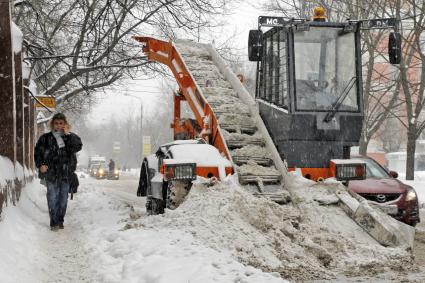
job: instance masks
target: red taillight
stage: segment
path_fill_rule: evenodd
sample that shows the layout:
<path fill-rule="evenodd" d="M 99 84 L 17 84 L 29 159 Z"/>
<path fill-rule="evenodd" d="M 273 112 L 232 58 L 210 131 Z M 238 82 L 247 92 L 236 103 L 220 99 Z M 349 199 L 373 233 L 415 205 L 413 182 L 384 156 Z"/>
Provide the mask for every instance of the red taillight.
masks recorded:
<path fill-rule="evenodd" d="M 365 174 L 364 167 L 364 166 L 359 165 L 361 166 L 356 166 L 355 171 L 355 173 L 356 177 L 361 178 L 363 178 Z"/>

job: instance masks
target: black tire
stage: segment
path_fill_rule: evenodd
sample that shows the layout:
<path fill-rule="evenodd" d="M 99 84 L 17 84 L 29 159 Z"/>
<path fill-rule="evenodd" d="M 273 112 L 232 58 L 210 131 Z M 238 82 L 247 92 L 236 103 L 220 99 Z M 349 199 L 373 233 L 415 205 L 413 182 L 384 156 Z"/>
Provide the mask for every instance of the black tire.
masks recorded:
<path fill-rule="evenodd" d="M 172 182 L 169 182 L 169 184 L 167 187 L 166 203 L 166 207 L 169 209 L 175 209 L 181 204 L 183 200 L 176 200 L 176 195 L 174 191 L 173 193 L 172 186 Z M 187 195 L 190 191 L 191 187 L 192 184 L 190 183 L 188 184 L 187 184 L 185 188 L 186 192 L 184 196 L 183 195 L 183 199 L 185 199 Z"/>

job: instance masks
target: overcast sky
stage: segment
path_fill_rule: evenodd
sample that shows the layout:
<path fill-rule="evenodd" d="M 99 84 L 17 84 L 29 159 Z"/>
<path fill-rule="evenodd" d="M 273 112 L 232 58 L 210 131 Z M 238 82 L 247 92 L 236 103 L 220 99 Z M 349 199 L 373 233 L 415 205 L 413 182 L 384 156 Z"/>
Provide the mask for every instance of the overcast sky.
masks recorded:
<path fill-rule="evenodd" d="M 164 87 L 160 80 L 136 80 L 126 82 L 127 87 L 123 87 L 112 91 L 106 91 L 108 93 L 96 94 L 100 101 L 93 109 L 88 119 L 93 121 L 97 124 L 101 124 L 109 120 L 112 115 L 119 118 L 128 116 L 129 111 L 140 114 L 140 104 L 143 103 L 145 116 L 150 116 L 160 104 L 163 98 L 162 94 Z M 224 30 L 222 34 L 223 38 L 228 38 L 232 35 L 232 44 L 243 52 L 245 57 L 247 57 L 247 43 L 249 30 L 257 28 L 257 20 L 259 15 L 265 15 L 261 11 L 253 7 L 252 3 L 258 4 L 261 1 L 240 1 L 244 4 L 239 4 L 236 9 L 233 9 L 233 14 L 227 17 L 227 23 L 223 28 Z M 213 38 L 215 42 L 220 42 L 220 38 Z M 172 98 L 170 92 L 170 99 Z M 89 119 L 95 117 L 96 119 Z"/>

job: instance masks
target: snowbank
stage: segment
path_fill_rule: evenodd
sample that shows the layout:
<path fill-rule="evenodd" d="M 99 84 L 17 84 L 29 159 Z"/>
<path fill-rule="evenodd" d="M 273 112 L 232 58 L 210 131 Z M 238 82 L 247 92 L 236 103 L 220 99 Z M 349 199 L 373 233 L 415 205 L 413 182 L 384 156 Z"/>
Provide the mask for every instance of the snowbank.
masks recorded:
<path fill-rule="evenodd" d="M 0 157 L 0 188 L 5 186 L 8 184 L 5 182 L 10 181 L 15 179 L 15 169 L 13 164 L 11 160 L 5 157 L 1 156 Z"/>
<path fill-rule="evenodd" d="M 158 229 L 172 229 L 189 232 L 197 242 L 220 252 L 229 253 L 240 262 L 268 272 L 272 271 L 280 273 L 282 277 L 294 280 L 329 279 L 340 273 L 361 274 L 373 264 L 388 269 L 400 265 L 400 261 L 410 261 L 410 254 L 400 249 L 383 247 L 361 229 L 337 206 L 323 206 L 317 199 L 330 194 L 328 186 L 318 185 L 307 185 L 305 181 L 297 188 L 303 213 L 292 205 L 281 206 L 268 200 L 255 197 L 231 182 L 227 182 L 209 188 L 198 185 L 193 188 L 186 201 L 177 210 L 167 210 L 164 215 L 150 217 L 132 222 L 128 226 L 143 230 Z M 383 269 L 375 269 L 377 273 Z"/>
<path fill-rule="evenodd" d="M 245 266 L 233 259 L 229 253 L 215 250 L 196 240 L 191 233 L 172 226 L 168 227 L 158 226 L 147 227 L 140 229 L 131 229 L 132 226 L 127 224 L 129 214 L 130 210 L 121 203 L 112 200 L 100 190 L 94 190 L 91 184 L 83 185 L 91 179 L 84 180 L 78 196 L 79 208 L 92 223 L 82 223 L 83 228 L 86 232 L 88 243 L 88 251 L 95 260 L 92 267 L 97 274 L 96 282 L 127 282 L 166 283 L 171 282 L 175 283 L 200 282 L 250 282 L 254 283 L 261 282 L 284 282 L 277 273 L 273 274 L 265 273 L 253 267 Z"/>
<path fill-rule="evenodd" d="M 42 271 L 49 267 L 46 263 L 46 256 L 42 254 L 37 244 L 40 240 L 38 235 L 40 230 L 46 228 L 41 226 L 40 221 L 48 219 L 40 208 L 34 205 L 35 203 L 24 193 L 18 205 L 7 207 L 7 212 L 2 216 L 3 220 L 0 223 L 0 266 L 1 282 L 9 283 L 16 282 L 40 282 L 35 278 L 40 278 Z M 26 186 L 26 191 L 35 194 L 42 193 L 34 182 Z M 37 199 L 45 196 L 45 191 L 43 196 L 38 196 Z M 43 212 L 47 213 L 45 207 Z"/>
<path fill-rule="evenodd" d="M 19 201 L 21 190 L 26 181 L 29 180 L 32 174 L 26 167 L 24 167 L 18 162 L 14 165 L 12 161 L 6 157 L 0 156 L 0 221 L 1 219 L 1 215 L 4 207 L 8 205 L 9 201 L 14 205 Z"/>

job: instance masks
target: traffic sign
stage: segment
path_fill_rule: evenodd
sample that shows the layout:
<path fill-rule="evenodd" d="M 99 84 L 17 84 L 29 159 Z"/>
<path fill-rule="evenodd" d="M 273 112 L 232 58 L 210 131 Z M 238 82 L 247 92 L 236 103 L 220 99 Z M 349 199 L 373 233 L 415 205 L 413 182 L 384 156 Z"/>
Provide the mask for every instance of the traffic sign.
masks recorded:
<path fill-rule="evenodd" d="M 54 97 L 50 96 L 44 96 L 38 95 L 40 96 L 36 96 L 36 109 L 39 110 L 46 110 L 55 111 L 56 107 L 56 100 Z"/>
<path fill-rule="evenodd" d="M 142 137 L 143 149 L 143 155 L 146 156 L 151 154 L 151 137 L 149 136 L 144 136 Z"/>

